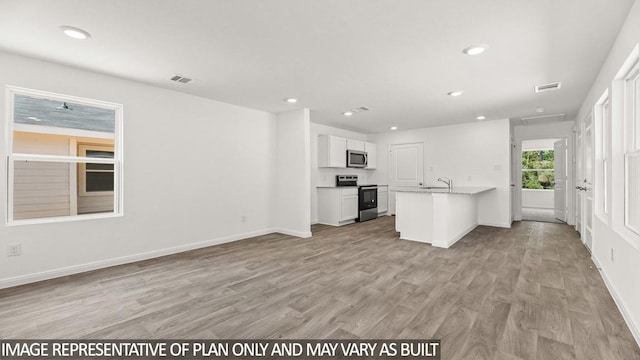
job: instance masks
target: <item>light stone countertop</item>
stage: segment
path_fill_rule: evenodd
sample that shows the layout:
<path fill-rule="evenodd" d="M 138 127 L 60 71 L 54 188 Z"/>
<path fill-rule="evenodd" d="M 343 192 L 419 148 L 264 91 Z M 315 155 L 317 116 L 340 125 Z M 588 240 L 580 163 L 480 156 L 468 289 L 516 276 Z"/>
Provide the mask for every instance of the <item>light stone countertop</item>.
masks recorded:
<path fill-rule="evenodd" d="M 458 194 L 473 195 L 477 194 L 495 189 L 495 187 L 467 186 L 454 186 L 450 191 L 445 187 L 439 187 L 430 189 L 425 187 L 398 187 L 390 188 L 390 191 L 404 192 L 423 193 L 433 193 Z"/>

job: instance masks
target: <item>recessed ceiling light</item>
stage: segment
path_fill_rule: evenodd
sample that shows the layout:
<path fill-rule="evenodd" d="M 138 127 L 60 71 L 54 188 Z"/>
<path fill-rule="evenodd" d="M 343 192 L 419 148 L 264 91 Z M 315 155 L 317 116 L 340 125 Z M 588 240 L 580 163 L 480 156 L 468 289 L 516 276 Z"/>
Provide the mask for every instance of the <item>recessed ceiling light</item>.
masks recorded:
<path fill-rule="evenodd" d="M 468 55 L 477 55 L 483 53 L 488 47 L 488 45 L 484 44 L 476 44 L 478 45 L 473 45 L 463 49 L 463 53 L 467 54 Z"/>
<path fill-rule="evenodd" d="M 545 112 L 544 111 L 544 108 L 540 107 L 541 108 L 537 108 L 536 111 L 536 112 L 541 113 Z"/>
<path fill-rule="evenodd" d="M 452 91 L 448 93 L 446 93 L 450 96 L 456 97 L 462 95 L 463 93 L 464 92 L 459 90 L 457 91 Z"/>
<path fill-rule="evenodd" d="M 352 116 L 353 114 L 353 112 L 349 111 L 347 111 L 342 114 L 345 116 Z"/>
<path fill-rule="evenodd" d="M 391 125 L 390 130 L 396 130 L 399 128 L 396 126 L 392 126 Z"/>
<path fill-rule="evenodd" d="M 284 101 L 290 103 L 296 103 L 298 100 L 295 98 L 285 98 Z"/>
<path fill-rule="evenodd" d="M 482 115 L 480 115 L 475 118 L 478 120 L 485 120 L 486 118 L 486 116 Z"/>
<path fill-rule="evenodd" d="M 70 26 L 62 26 L 60 27 L 64 34 L 72 38 L 82 40 L 91 37 L 91 35 L 86 31 L 79 28 L 74 27 Z"/>

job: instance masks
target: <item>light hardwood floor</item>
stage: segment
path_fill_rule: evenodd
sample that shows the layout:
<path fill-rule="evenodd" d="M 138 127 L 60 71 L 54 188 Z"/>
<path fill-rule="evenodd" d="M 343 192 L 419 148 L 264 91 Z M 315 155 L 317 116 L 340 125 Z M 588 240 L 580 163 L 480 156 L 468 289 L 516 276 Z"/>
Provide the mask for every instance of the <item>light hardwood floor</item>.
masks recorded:
<path fill-rule="evenodd" d="M 383 217 L 372 221 L 336 228 L 319 225 L 313 227 L 313 238 L 306 239 L 274 234 L 184 253 L 9 289 L 0 290 L 0 338 L 162 338 L 166 339 L 185 338 L 367 338 L 442 339 L 443 359 L 640 359 L 640 351 L 586 250 L 571 227 L 561 224 L 526 222 L 515 223 L 512 229 L 479 227 L 449 249 L 435 248 L 425 244 L 400 240 L 394 230 L 393 217 Z"/>

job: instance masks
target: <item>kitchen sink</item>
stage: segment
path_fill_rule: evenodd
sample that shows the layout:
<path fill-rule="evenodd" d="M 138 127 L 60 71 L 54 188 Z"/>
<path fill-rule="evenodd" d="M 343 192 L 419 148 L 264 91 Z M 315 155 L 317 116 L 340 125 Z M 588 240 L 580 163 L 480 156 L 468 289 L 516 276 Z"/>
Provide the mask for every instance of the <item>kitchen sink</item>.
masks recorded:
<path fill-rule="evenodd" d="M 444 186 L 445 187 L 441 186 L 424 186 L 419 188 L 424 189 L 448 189 L 448 187 Z"/>

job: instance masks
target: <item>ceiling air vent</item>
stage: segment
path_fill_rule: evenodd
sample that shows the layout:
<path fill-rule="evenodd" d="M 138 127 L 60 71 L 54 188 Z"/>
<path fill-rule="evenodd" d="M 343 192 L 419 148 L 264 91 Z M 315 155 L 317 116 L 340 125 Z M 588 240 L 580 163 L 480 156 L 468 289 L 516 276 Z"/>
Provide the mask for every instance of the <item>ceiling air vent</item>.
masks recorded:
<path fill-rule="evenodd" d="M 535 86 L 535 92 L 538 93 L 546 91 L 556 90 L 561 88 L 561 83 L 559 82 L 555 82 L 553 83 L 552 83 L 540 85 Z"/>
<path fill-rule="evenodd" d="M 182 76 L 177 74 L 172 77 L 171 78 L 170 80 L 177 82 L 184 83 L 188 83 L 193 80 Z"/>
<path fill-rule="evenodd" d="M 555 114 L 538 116 L 521 118 L 522 124 L 524 125 L 538 123 L 545 123 L 557 121 L 564 121 L 565 119 L 565 114 L 563 113 L 558 113 L 560 114 Z"/>

